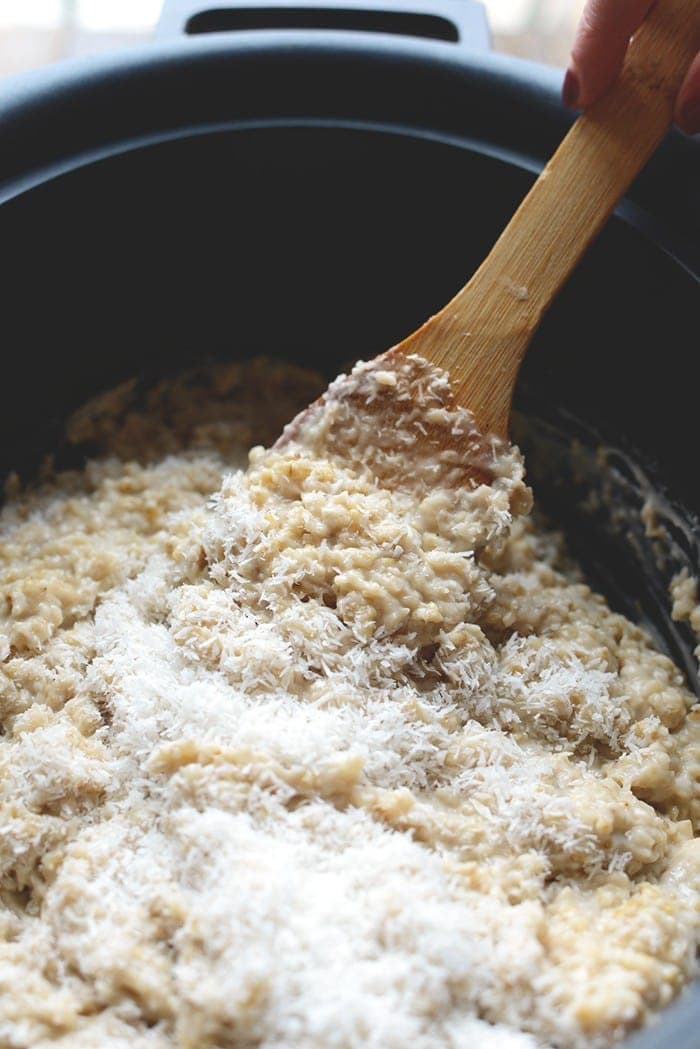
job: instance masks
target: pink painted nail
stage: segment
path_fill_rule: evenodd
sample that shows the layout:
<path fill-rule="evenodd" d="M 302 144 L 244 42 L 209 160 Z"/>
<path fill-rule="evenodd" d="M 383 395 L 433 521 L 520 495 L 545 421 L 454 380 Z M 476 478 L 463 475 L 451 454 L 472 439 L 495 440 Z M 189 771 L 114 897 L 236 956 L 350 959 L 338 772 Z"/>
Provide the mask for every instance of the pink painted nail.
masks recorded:
<path fill-rule="evenodd" d="M 687 103 L 683 106 L 678 114 L 678 125 L 686 134 L 693 135 L 700 132 L 700 98 Z"/>
<path fill-rule="evenodd" d="M 578 77 L 574 70 L 569 68 L 566 73 L 563 84 L 562 91 L 562 100 L 564 105 L 568 108 L 576 108 L 580 90 L 580 86 Z"/>

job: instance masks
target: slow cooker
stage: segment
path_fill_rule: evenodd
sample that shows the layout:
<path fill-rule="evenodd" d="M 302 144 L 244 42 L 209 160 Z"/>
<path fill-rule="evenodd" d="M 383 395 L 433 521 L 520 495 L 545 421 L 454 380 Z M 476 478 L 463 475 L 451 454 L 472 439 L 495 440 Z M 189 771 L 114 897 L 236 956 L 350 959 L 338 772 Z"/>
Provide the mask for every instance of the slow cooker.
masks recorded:
<path fill-rule="evenodd" d="M 400 340 L 453 295 L 486 253 L 573 118 L 559 103 L 560 71 L 491 53 L 484 10 L 472 0 L 349 0 L 218 3 L 167 0 L 153 44 L 56 65 L 0 82 L 0 227 L 3 331 L 0 394 L 0 478 L 13 470 L 30 479 L 49 452 L 60 466 L 73 461 L 61 438 L 66 417 L 86 399 L 134 375 L 155 377 L 197 362 L 266 353 L 318 367 L 330 378 L 352 359 L 373 355 Z M 538 503 L 567 533 L 572 550 L 613 606 L 645 624 L 698 688 L 690 634 L 671 620 L 667 584 L 679 567 L 698 572 L 700 489 L 695 461 L 697 390 L 690 377 L 700 329 L 700 143 L 673 131 L 636 183 L 547 316 L 522 369 L 517 396 L 516 435 L 524 447 Z M 628 1047 L 694 1049 L 700 1044 L 700 987 L 694 986 Z"/>

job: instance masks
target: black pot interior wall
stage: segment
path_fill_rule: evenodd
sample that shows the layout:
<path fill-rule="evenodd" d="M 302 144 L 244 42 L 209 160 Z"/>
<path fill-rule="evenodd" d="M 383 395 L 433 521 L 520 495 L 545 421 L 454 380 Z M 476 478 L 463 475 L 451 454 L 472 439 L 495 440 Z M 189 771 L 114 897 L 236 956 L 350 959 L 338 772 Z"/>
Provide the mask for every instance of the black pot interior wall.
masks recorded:
<path fill-rule="evenodd" d="M 532 179 L 529 173 L 465 145 L 370 129 L 281 127 L 223 131 L 181 139 L 110 158 L 52 181 L 0 206 L 3 304 L 3 380 L 0 390 L 0 475 L 14 468 L 31 475 L 43 455 L 58 445 L 63 419 L 86 398 L 132 374 L 174 371 L 188 362 L 265 352 L 318 366 L 330 377 L 353 358 L 371 356 L 399 340 L 451 296 L 485 255 Z M 690 524 L 700 508 L 700 486 L 689 464 L 696 392 L 684 378 L 696 314 L 697 286 L 694 278 L 622 220 L 613 219 L 547 317 L 523 369 L 519 401 L 524 414 L 581 418 L 607 442 L 628 449 L 664 482 Z M 687 643 L 637 577 L 633 574 L 606 589 L 656 620 L 671 650 Z M 565 515 L 561 484 L 550 486 L 547 467 L 533 451 L 534 481 L 542 499 Z M 599 567 L 589 533 L 577 553 Z"/>

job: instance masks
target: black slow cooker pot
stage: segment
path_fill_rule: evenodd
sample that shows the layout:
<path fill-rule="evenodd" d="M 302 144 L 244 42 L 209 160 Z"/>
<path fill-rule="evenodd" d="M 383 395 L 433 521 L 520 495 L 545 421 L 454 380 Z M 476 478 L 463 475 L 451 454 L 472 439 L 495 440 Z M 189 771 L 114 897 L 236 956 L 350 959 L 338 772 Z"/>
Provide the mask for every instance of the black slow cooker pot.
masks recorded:
<path fill-rule="evenodd" d="M 330 378 L 352 358 L 370 356 L 401 339 L 452 296 L 481 260 L 572 119 L 559 103 L 560 72 L 490 53 L 483 10 L 471 0 L 297 3 L 222 3 L 213 8 L 182 0 L 166 3 L 155 45 L 55 66 L 0 83 L 0 216 L 2 331 L 0 398 L 0 476 L 14 469 L 29 478 L 48 451 L 69 462 L 60 438 L 66 416 L 89 397 L 135 374 L 155 376 L 198 361 L 267 352 L 318 367 Z M 697 387 L 690 378 L 700 342 L 700 144 L 673 132 L 638 181 L 547 316 L 523 368 L 518 393 L 518 432 L 540 504 L 567 532 L 572 548 L 613 605 L 647 624 L 697 687 L 689 634 L 670 618 L 667 584 L 680 566 L 698 572 Z M 629 1047 L 695 1049 L 700 1045 L 700 989 L 693 987 Z M 644 502 L 665 526 L 665 540 L 651 537 L 639 517 Z"/>

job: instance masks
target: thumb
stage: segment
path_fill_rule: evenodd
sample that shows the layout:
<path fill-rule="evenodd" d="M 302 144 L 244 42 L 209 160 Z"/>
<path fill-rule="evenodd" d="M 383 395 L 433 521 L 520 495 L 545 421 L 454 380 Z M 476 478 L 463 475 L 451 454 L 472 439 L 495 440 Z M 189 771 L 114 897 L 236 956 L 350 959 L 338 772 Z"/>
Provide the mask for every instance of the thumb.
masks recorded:
<path fill-rule="evenodd" d="M 631 36 L 639 27 L 653 5 L 654 0 L 588 0 L 578 26 L 563 89 L 563 100 L 566 105 L 578 108 L 585 108 L 597 100 L 610 86 L 620 72 Z"/>

